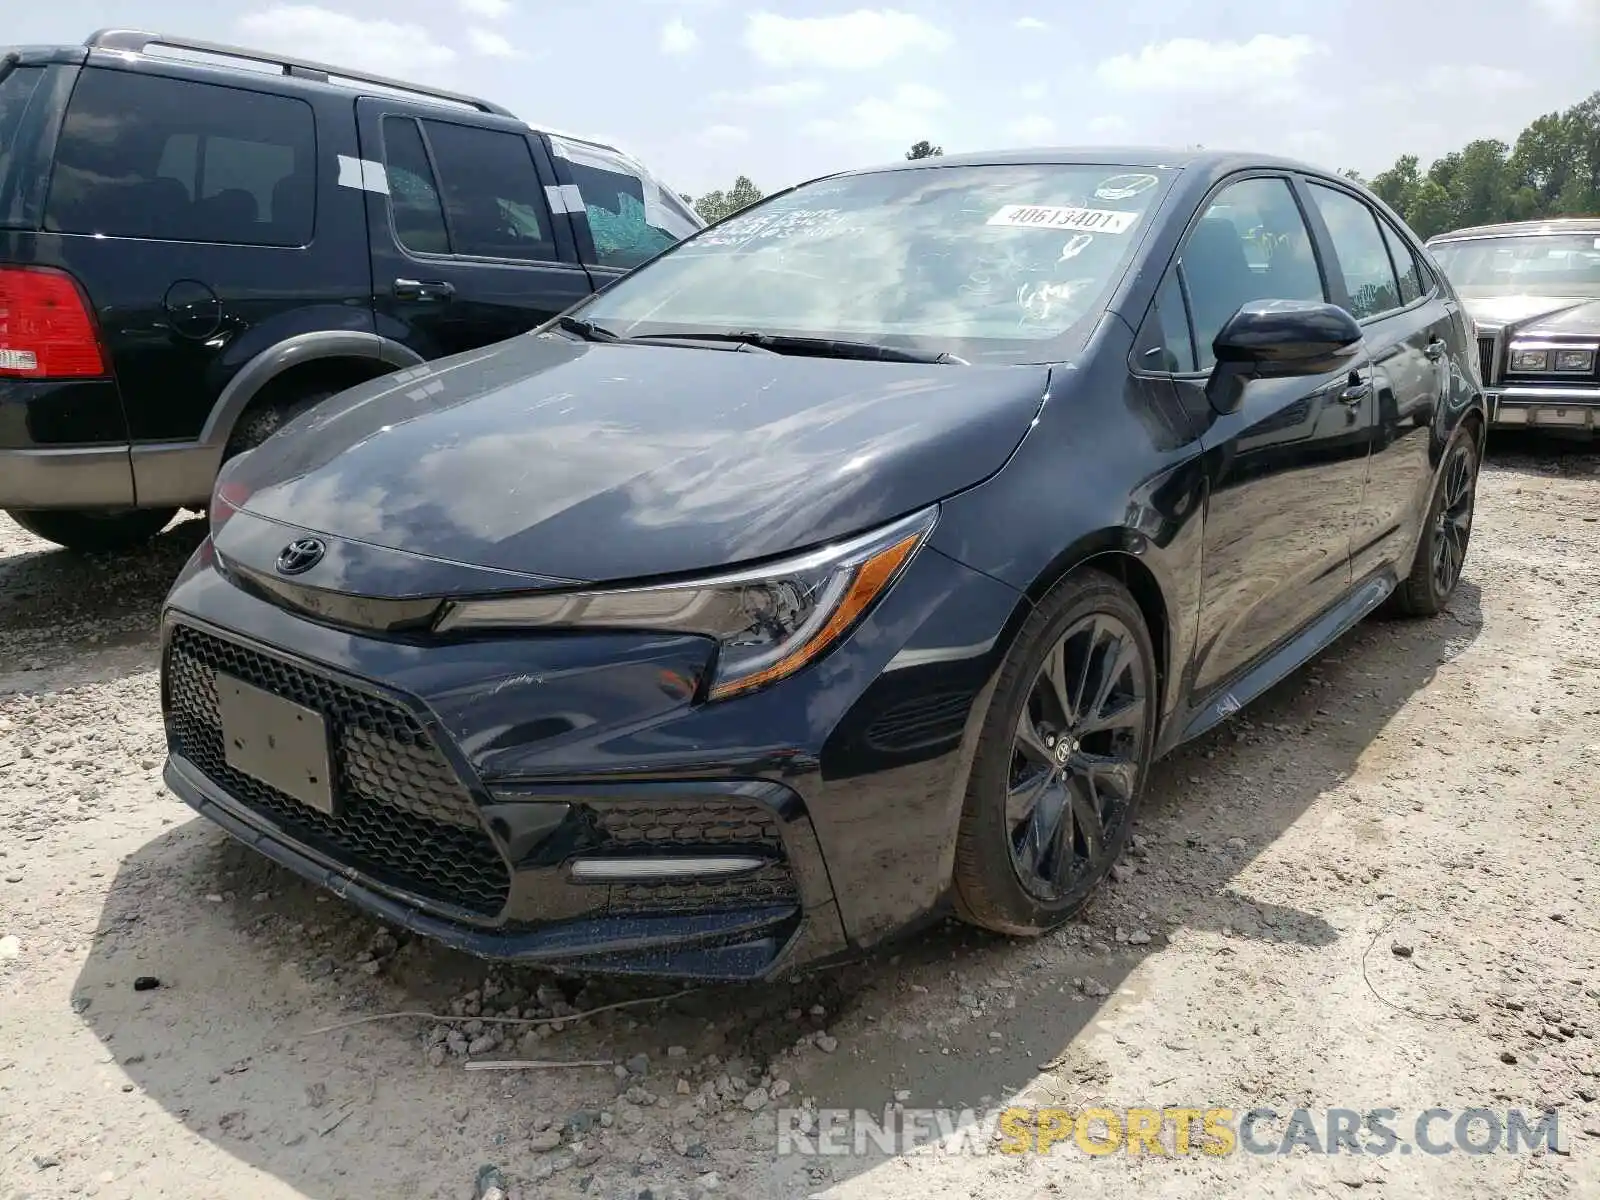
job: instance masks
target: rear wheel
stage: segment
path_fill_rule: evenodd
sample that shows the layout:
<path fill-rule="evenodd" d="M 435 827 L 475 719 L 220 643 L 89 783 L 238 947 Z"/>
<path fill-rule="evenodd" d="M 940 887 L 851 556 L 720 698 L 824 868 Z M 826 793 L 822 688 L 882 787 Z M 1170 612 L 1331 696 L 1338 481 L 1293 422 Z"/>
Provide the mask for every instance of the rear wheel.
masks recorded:
<path fill-rule="evenodd" d="M 335 393 L 329 388 L 315 388 L 293 397 L 276 398 L 246 410 L 237 423 L 227 445 L 225 458 L 229 458 L 258 446 L 285 424 Z"/>
<path fill-rule="evenodd" d="M 123 550 L 148 542 L 161 532 L 177 513 L 176 507 L 141 509 L 61 509 L 7 510 L 17 524 L 37 536 L 73 551 L 92 553 Z"/>
<path fill-rule="evenodd" d="M 1463 428 L 1447 448 L 1440 483 L 1424 525 L 1411 573 L 1392 596 L 1391 609 L 1401 615 L 1432 616 L 1443 610 L 1460 579 L 1470 539 L 1475 502 L 1478 457 L 1472 429 Z"/>
<path fill-rule="evenodd" d="M 1157 703 L 1155 663 L 1150 636 L 1134 598 L 1119 582 L 1097 571 L 1084 571 L 1060 583 L 1030 614 L 1003 666 L 973 764 L 959 830 L 954 872 L 957 908 L 968 921 L 1004 933 L 1030 935 L 1046 931 L 1074 913 L 1109 872 L 1129 838 L 1153 744 Z"/>

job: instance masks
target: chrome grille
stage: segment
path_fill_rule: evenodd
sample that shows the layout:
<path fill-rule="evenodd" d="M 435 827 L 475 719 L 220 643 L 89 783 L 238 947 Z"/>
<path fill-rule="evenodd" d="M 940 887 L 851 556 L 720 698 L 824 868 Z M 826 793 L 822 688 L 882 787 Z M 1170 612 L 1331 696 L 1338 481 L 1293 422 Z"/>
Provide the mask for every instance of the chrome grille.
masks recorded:
<path fill-rule="evenodd" d="M 1485 385 L 1494 382 L 1498 355 L 1498 336 L 1493 334 L 1480 334 L 1477 338 L 1477 343 L 1481 377 Z"/>

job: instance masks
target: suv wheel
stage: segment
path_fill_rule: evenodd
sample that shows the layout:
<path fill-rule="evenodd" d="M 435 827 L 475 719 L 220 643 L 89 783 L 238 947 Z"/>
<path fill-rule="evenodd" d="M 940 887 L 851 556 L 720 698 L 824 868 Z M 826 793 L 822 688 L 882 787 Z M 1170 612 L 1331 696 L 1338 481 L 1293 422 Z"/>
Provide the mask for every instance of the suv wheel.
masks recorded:
<path fill-rule="evenodd" d="M 224 457 L 229 458 L 258 446 L 285 424 L 335 393 L 333 389 L 317 388 L 293 397 L 262 404 L 245 412 L 237 423 L 229 440 Z"/>
<path fill-rule="evenodd" d="M 123 550 L 148 542 L 161 532 L 177 513 L 177 507 L 165 508 L 93 510 L 53 509 L 7 510 L 16 523 L 34 535 L 76 552 L 93 553 Z"/>
<path fill-rule="evenodd" d="M 1045 597 L 1027 619 L 1003 666 L 974 760 L 959 829 L 954 871 L 956 904 L 964 919 L 1000 933 L 1040 934 L 1067 919 L 1105 878 L 1128 840 L 1154 742 L 1157 699 L 1154 653 L 1140 610 L 1128 590 L 1106 574 L 1090 570 L 1067 578 Z"/>

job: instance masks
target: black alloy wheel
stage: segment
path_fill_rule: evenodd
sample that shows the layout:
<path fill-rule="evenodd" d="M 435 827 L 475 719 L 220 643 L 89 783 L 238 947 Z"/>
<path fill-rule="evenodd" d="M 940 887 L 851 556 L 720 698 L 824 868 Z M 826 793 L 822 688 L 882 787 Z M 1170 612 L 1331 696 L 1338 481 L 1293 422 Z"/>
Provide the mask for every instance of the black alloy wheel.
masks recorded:
<path fill-rule="evenodd" d="M 1464 563 L 1472 525 L 1475 497 L 1475 465 L 1470 446 L 1456 447 L 1446 465 L 1439 507 L 1433 528 L 1432 567 L 1434 589 L 1441 596 L 1448 597 L 1459 580 Z"/>
<path fill-rule="evenodd" d="M 999 932 L 1028 935 L 1043 932 L 1069 918 L 1109 873 L 1130 835 L 1154 741 L 1158 693 L 1153 646 L 1138 605 L 1118 580 L 1087 569 L 1066 579 L 1040 601 L 1021 628 L 1002 666 L 974 758 L 958 836 L 954 876 L 956 905 L 964 919 Z"/>
<path fill-rule="evenodd" d="M 1101 865 L 1107 845 L 1130 815 L 1139 781 L 1150 689 L 1132 632 L 1116 616 L 1097 612 L 1076 622 L 1046 654 L 1016 727 L 1006 813 L 1013 865 L 1023 886 L 1047 903 L 1072 892 Z"/>
<path fill-rule="evenodd" d="M 1411 616 L 1433 616 L 1444 610 L 1461 578 L 1471 536 L 1478 468 L 1477 445 L 1472 427 L 1460 428 L 1446 450 L 1437 487 L 1420 535 L 1411 573 L 1393 593 L 1387 607 L 1390 612 Z"/>

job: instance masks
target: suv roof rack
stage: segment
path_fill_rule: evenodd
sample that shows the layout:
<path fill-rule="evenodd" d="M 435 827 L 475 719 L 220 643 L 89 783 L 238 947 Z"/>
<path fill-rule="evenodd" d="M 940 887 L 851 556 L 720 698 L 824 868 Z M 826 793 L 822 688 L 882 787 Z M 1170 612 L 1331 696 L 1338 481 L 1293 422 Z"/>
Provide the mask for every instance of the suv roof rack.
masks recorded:
<path fill-rule="evenodd" d="M 152 47 L 161 47 L 276 67 L 283 75 L 323 82 L 349 81 L 468 107 L 481 112 L 509 117 L 516 115 L 501 106 L 479 98 L 360 71 L 231 45 L 131 29 L 110 28 L 97 31 L 85 41 L 86 48 L 144 54 Z"/>

